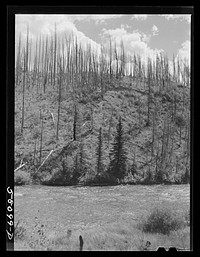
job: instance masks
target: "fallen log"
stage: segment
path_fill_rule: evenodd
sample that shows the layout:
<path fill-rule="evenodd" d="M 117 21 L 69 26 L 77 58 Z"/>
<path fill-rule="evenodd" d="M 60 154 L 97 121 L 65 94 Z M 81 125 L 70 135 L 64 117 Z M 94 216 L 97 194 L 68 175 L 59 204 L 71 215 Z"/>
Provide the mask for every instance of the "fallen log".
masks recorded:
<path fill-rule="evenodd" d="M 26 163 L 22 164 L 20 164 L 20 166 L 13 171 L 15 172 L 20 169 L 26 165 Z"/>

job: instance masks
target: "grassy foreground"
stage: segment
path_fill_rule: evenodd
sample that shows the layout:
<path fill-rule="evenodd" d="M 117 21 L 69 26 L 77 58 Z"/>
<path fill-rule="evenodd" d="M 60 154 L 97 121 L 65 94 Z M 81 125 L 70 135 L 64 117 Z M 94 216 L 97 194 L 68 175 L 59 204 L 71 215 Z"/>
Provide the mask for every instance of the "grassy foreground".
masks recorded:
<path fill-rule="evenodd" d="M 56 188 L 40 186 L 36 187 L 25 186 L 16 188 L 15 193 L 15 250 L 24 250 L 75 251 L 79 251 L 79 236 L 82 235 L 84 242 L 83 251 L 98 250 L 135 251 L 156 250 L 158 246 L 185 248 L 190 248 L 189 206 L 189 186 L 131 186 L 101 187 L 82 187 L 84 188 L 64 187 Z M 166 234 L 162 231 L 156 230 L 160 223 L 163 227 L 171 224 L 171 230 Z M 156 209 L 163 211 L 156 214 L 156 221 L 151 220 Z M 150 232 L 146 229 L 149 221 L 153 225 Z M 152 244 L 147 247 L 147 240 Z"/>

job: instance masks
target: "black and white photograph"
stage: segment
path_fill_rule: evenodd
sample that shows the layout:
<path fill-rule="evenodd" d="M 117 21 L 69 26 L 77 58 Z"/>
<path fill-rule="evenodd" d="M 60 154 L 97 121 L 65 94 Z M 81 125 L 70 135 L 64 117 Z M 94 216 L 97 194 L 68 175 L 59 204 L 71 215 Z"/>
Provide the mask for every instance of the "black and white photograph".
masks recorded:
<path fill-rule="evenodd" d="M 192 81 L 191 72 L 192 6 L 186 13 L 148 13 L 109 13 L 81 13 L 16 13 L 14 24 L 14 117 L 14 187 L 12 193 L 10 187 L 7 192 L 12 198 L 7 202 L 11 204 L 14 196 L 14 213 L 7 216 L 10 224 L 13 228 L 14 251 L 157 251 L 160 246 L 166 250 L 191 251 L 191 229 L 190 225 L 191 203 L 190 191 L 191 179 L 191 96 Z"/>

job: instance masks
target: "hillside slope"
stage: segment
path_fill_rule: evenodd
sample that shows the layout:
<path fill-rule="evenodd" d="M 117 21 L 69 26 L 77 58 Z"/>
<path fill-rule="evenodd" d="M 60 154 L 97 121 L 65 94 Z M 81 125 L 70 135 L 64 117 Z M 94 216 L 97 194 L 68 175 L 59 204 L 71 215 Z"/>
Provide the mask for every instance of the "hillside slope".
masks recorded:
<path fill-rule="evenodd" d="M 109 163 L 109 154 L 114 138 L 119 117 L 121 116 L 122 120 L 124 135 L 125 147 L 127 154 L 127 173 L 131 170 L 132 164 L 135 164 L 138 178 L 142 181 L 150 175 L 154 177 L 159 168 L 163 174 L 167 182 L 182 182 L 182 178 L 189 166 L 189 151 L 190 145 L 189 141 L 190 113 L 190 90 L 182 85 L 178 85 L 172 82 L 161 87 L 154 84 L 149 88 L 146 82 L 139 82 L 130 77 L 124 77 L 121 79 L 115 79 L 112 83 L 107 85 L 107 89 L 103 95 L 98 90 L 88 92 L 76 98 L 77 124 L 77 135 L 71 151 L 66 157 L 67 170 L 74 170 L 74 165 L 77 154 L 83 146 L 87 170 L 84 174 L 95 174 L 97 161 L 96 152 L 98 141 L 99 128 L 102 127 L 103 145 L 103 162 L 105 171 L 108 167 Z M 41 181 L 54 171 L 61 169 L 62 158 L 60 158 L 63 147 L 73 140 L 74 108 L 74 94 L 72 89 L 67 85 L 62 85 L 60 112 L 59 131 L 58 140 L 56 140 L 56 135 L 58 111 L 58 97 L 59 93 L 57 89 L 47 85 L 45 93 L 41 90 L 31 89 L 30 87 L 25 89 L 25 108 L 24 129 L 22 134 L 20 130 L 21 125 L 22 99 L 22 88 L 16 86 L 15 95 L 15 169 L 19 166 L 22 159 L 27 164 L 21 169 L 32 175 L 37 173 L 37 177 Z M 48 158 L 38 172 L 37 170 L 48 155 L 50 154 Z M 148 109 L 149 111 L 149 124 L 148 121 Z"/>

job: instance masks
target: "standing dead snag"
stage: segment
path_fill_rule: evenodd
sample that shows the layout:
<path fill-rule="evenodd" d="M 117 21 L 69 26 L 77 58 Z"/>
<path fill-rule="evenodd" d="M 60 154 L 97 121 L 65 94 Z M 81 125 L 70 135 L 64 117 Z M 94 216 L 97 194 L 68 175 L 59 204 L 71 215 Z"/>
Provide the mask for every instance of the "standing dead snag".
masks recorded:
<path fill-rule="evenodd" d="M 15 78 L 16 85 L 17 87 L 20 83 L 21 71 L 22 67 L 21 64 L 22 66 L 21 59 L 21 32 L 19 36 L 18 49 L 16 50 L 17 52 L 16 67 L 15 71 L 15 75 L 16 79 Z"/>
<path fill-rule="evenodd" d="M 112 119 L 114 110 L 112 107 L 111 114 L 109 123 L 108 134 L 108 148 L 109 150 L 110 142 L 110 135 L 111 131 Z"/>
<path fill-rule="evenodd" d="M 24 49 L 24 60 L 23 75 L 23 86 L 22 101 L 22 111 L 21 126 L 21 133 L 23 133 L 24 123 L 24 113 L 25 97 L 25 80 L 26 76 L 25 71 L 26 67 L 25 69 L 26 66 L 25 61 L 26 60 L 25 57 L 25 47 Z"/>
<path fill-rule="evenodd" d="M 148 59 L 148 65 L 147 70 L 148 68 L 147 73 L 148 71 L 147 76 L 148 90 L 147 105 L 148 108 L 147 113 L 147 121 L 146 126 L 149 126 L 150 124 L 150 111 L 151 95 L 151 91 L 152 75 L 152 66 L 151 61 L 152 60 Z"/>
<path fill-rule="evenodd" d="M 153 115 L 152 120 L 153 118 L 152 125 L 152 143 L 151 154 L 151 158 L 152 160 L 155 152 L 155 151 L 157 148 L 158 141 L 157 134 L 158 130 L 157 132 L 158 120 L 158 104 L 156 98 L 154 101 L 154 106 Z"/>
<path fill-rule="evenodd" d="M 23 88 L 22 105 L 22 111 L 21 128 L 21 133 L 23 133 L 24 125 L 24 116 L 25 112 L 24 114 L 25 102 L 25 84 L 27 83 L 28 71 L 28 49 L 29 33 L 29 28 L 27 25 L 27 33 L 26 46 L 26 50 L 24 46 L 24 54 L 23 58 L 24 56 L 23 72 Z"/>
<path fill-rule="evenodd" d="M 76 141 L 76 135 L 77 121 L 77 114 L 76 103 L 74 106 L 74 117 L 73 132 L 73 140 Z"/>
<path fill-rule="evenodd" d="M 59 128 L 60 116 L 61 100 L 61 93 L 62 87 L 61 89 L 62 85 L 62 72 L 61 63 L 61 59 L 60 57 L 60 61 L 59 63 L 60 67 L 59 76 L 59 87 L 58 92 L 59 90 L 58 95 L 59 93 L 58 98 L 58 108 L 57 121 L 57 125 L 56 136 L 56 140 L 60 139 L 59 138 Z"/>
<path fill-rule="evenodd" d="M 55 87 L 56 77 L 56 68 L 57 54 L 57 39 L 56 28 L 56 24 L 55 22 L 55 26 L 54 41 L 54 50 L 53 65 L 53 88 Z"/>
<path fill-rule="evenodd" d="M 42 150 L 43 136 L 43 117 L 41 109 L 40 108 L 40 113 L 41 127 L 40 142 L 40 153 L 39 162 L 41 165 L 42 155 Z"/>
<path fill-rule="evenodd" d="M 97 173 L 98 175 L 101 174 L 102 170 L 103 170 L 102 155 L 103 154 L 102 149 L 103 145 L 101 144 L 103 144 L 102 139 L 102 128 L 100 127 L 99 131 L 98 144 L 96 153 L 97 155 Z"/>
<path fill-rule="evenodd" d="M 37 138 L 36 138 L 34 146 L 34 150 L 33 159 L 33 165 L 35 165 L 36 151 L 37 142 Z"/>
<path fill-rule="evenodd" d="M 110 77 L 110 81 L 111 83 L 112 73 L 112 45 L 111 36 L 109 36 L 109 44 L 110 42 L 109 47 L 110 47 L 109 50 L 109 69 Z"/>

